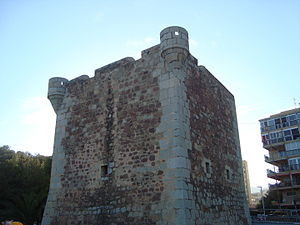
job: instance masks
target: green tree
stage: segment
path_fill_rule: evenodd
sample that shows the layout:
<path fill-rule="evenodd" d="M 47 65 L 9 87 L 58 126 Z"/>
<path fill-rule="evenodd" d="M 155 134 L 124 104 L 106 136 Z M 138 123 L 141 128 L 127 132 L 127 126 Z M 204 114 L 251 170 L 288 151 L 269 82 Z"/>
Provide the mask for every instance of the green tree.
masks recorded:
<path fill-rule="evenodd" d="M 278 208 L 278 203 L 280 203 L 282 201 L 281 196 L 279 192 L 275 190 L 269 190 L 263 198 L 264 200 L 264 204 L 266 209 L 273 209 Z M 257 208 L 262 209 L 262 200 L 260 200 L 258 206 L 257 204 Z"/>
<path fill-rule="evenodd" d="M 2 146 L 0 149 L 0 220 L 11 219 L 22 221 L 25 225 L 40 224 L 49 188 L 51 164 L 51 158 L 39 155 L 34 156 L 29 153 L 19 152 L 16 153 L 7 146 Z"/>

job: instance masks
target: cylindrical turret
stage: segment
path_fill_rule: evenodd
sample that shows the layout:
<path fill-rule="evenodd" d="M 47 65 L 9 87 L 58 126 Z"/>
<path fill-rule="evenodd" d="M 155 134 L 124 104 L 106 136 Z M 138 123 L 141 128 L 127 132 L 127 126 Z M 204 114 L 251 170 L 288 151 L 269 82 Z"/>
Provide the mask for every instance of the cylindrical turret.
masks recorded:
<path fill-rule="evenodd" d="M 65 86 L 68 82 L 68 80 L 64 78 L 58 77 L 54 77 L 49 80 L 48 89 L 48 98 L 50 101 L 53 107 L 55 112 L 57 113 L 62 103 L 66 90 L 66 86 Z"/>
<path fill-rule="evenodd" d="M 161 56 L 165 59 L 167 63 L 177 62 L 176 64 L 183 61 L 187 56 L 189 54 L 189 50 L 188 33 L 184 28 L 176 26 L 171 26 L 173 27 L 168 27 L 161 31 L 160 36 L 161 44 L 160 42 L 161 52 Z"/>

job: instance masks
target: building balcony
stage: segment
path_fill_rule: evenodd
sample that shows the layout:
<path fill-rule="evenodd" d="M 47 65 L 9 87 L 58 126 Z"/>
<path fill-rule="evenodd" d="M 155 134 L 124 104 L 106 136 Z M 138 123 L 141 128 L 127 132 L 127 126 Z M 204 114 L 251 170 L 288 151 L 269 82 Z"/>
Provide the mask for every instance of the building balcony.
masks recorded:
<path fill-rule="evenodd" d="M 288 122 L 283 122 L 279 124 L 273 124 L 269 126 L 261 127 L 261 133 L 274 131 L 275 130 L 286 129 L 290 127 L 293 127 L 297 125 L 300 125 L 300 119 L 296 119 Z M 300 117 L 300 113 L 298 113 L 299 115 Z"/>
<path fill-rule="evenodd" d="M 266 140 L 262 140 L 263 146 L 264 148 L 269 150 L 271 148 L 278 148 L 276 147 L 281 146 L 289 142 L 294 141 L 300 140 L 300 136 L 298 136 L 298 134 L 294 136 L 283 137 L 275 138 Z"/>
<path fill-rule="evenodd" d="M 264 148 L 269 150 L 272 148 L 279 148 L 287 142 L 295 141 L 300 139 L 300 127 L 298 124 L 297 126 L 286 128 L 288 129 L 281 130 L 277 130 L 273 132 L 266 133 L 262 133 L 262 138 L 263 146 Z"/>
<path fill-rule="evenodd" d="M 261 141 L 263 142 L 263 146 L 265 149 L 269 149 L 271 147 L 275 147 L 277 146 L 282 145 L 287 141 L 283 138 L 274 138 L 276 139 L 266 140 Z"/>
<path fill-rule="evenodd" d="M 288 176 L 290 174 L 300 174 L 300 164 L 294 164 L 292 165 L 285 166 L 281 167 L 276 168 L 278 169 L 272 170 L 268 169 L 267 172 L 267 176 L 270 178 L 276 179 L 276 178 L 284 176 Z"/>
<path fill-rule="evenodd" d="M 273 153 L 270 157 L 269 155 L 265 155 L 265 162 L 270 163 L 282 160 L 286 160 L 286 159 L 298 156 L 300 156 L 300 149 L 293 149 L 295 150 L 284 151 Z"/>
<path fill-rule="evenodd" d="M 294 182 L 293 184 L 290 182 L 280 182 L 282 183 L 274 184 L 269 184 L 269 190 L 282 190 L 291 189 L 300 188 L 300 182 Z"/>

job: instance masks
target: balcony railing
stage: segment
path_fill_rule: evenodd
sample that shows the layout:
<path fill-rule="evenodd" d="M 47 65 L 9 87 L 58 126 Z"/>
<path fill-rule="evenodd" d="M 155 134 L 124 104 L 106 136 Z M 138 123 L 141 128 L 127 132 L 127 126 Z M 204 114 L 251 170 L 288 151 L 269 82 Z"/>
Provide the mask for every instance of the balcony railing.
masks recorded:
<path fill-rule="evenodd" d="M 291 182 L 284 182 L 286 183 L 271 184 L 269 184 L 269 189 L 272 190 L 281 188 L 290 187 L 292 185 Z"/>
<path fill-rule="evenodd" d="M 293 183 L 289 182 L 283 182 L 275 184 L 269 184 L 269 188 L 270 190 L 279 189 L 283 189 L 291 187 L 300 185 L 300 182 L 296 181 L 293 181 Z"/>
<path fill-rule="evenodd" d="M 284 143 L 289 141 L 296 140 L 300 139 L 299 135 L 297 134 L 298 135 L 290 136 L 282 137 L 274 138 L 266 140 L 262 140 L 263 145 L 264 147 L 270 145 L 280 145 Z"/>
<path fill-rule="evenodd" d="M 270 176 L 280 173 L 291 171 L 293 171 L 300 170 L 300 164 L 294 164 L 290 165 L 281 167 L 276 168 L 278 169 L 273 170 L 267 169 L 267 175 Z"/>
<path fill-rule="evenodd" d="M 269 126 L 261 127 L 261 132 L 271 131 L 287 127 L 292 126 L 294 126 L 300 124 L 300 119 L 296 119 L 288 122 L 284 122 L 279 124 L 274 124 Z"/>
<path fill-rule="evenodd" d="M 293 150 L 285 151 L 274 153 L 271 155 L 273 156 L 265 155 L 265 161 L 268 162 L 276 161 L 286 159 L 290 157 L 291 156 L 300 155 L 300 149 L 295 149 Z"/>

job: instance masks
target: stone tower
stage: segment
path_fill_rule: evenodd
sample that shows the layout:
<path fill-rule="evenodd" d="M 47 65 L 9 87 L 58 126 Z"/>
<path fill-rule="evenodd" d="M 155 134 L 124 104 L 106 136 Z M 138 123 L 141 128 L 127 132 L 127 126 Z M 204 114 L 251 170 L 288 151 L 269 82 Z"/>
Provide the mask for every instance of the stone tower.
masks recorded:
<path fill-rule="evenodd" d="M 125 58 L 96 70 L 95 77 L 81 76 L 70 81 L 58 77 L 50 79 L 48 96 L 57 115 L 50 188 L 42 225 L 88 224 L 114 224 L 207 225 L 245 225 L 250 223 L 248 208 L 245 196 L 240 148 L 234 99 L 233 95 L 203 66 L 198 66 L 197 60 L 189 53 L 188 33 L 184 28 L 173 26 L 160 31 L 160 44 L 143 51 L 141 59 Z"/>

